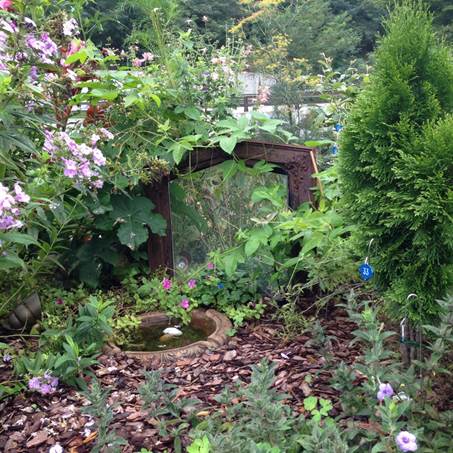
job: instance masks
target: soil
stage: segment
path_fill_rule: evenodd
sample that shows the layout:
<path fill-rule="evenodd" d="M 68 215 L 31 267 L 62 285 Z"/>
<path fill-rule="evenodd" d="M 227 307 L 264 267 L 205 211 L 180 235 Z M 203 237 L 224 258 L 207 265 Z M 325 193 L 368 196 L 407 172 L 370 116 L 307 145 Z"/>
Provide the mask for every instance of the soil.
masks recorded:
<path fill-rule="evenodd" d="M 350 363 L 354 362 L 359 354 L 358 346 L 349 345 L 355 325 L 341 312 L 335 312 L 327 319 L 321 320 L 326 335 L 330 337 L 332 346 L 329 351 L 326 345 L 318 344 L 309 332 L 285 342 L 281 337 L 282 326 L 269 318 L 248 325 L 242 329 L 224 347 L 195 358 L 182 359 L 164 368 L 157 362 L 147 363 L 146 369 L 160 369 L 165 381 L 178 385 L 180 397 L 195 397 L 201 400 L 200 413 L 207 416 L 219 406 L 214 398 L 226 386 L 239 381 L 249 383 L 251 372 L 250 366 L 266 358 L 277 364 L 275 388 L 288 395 L 286 401 L 296 413 L 303 413 L 303 399 L 311 395 L 331 400 L 334 404 L 332 415 L 339 414 L 338 393 L 328 385 L 336 362 L 344 361 Z M 72 388 L 63 387 L 51 396 L 44 397 L 36 393 L 27 392 L 0 402 L 0 450 L 7 452 L 48 452 L 50 447 L 58 442 L 66 452 L 81 453 L 90 451 L 96 435 L 89 418 L 81 415 L 80 408 L 88 404 L 87 400 Z M 156 420 L 151 418 L 142 410 L 138 388 L 143 382 L 143 364 L 120 353 L 113 356 L 101 356 L 95 373 L 103 385 L 111 390 L 110 401 L 116 404 L 114 411 L 115 415 L 112 428 L 129 443 L 123 452 L 135 452 L 144 447 L 156 452 L 172 451 L 171 439 L 159 437 Z M 0 365 L 0 382 L 11 378 L 11 372 L 6 365 Z M 326 367 L 326 359 L 331 356 L 333 366 Z"/>

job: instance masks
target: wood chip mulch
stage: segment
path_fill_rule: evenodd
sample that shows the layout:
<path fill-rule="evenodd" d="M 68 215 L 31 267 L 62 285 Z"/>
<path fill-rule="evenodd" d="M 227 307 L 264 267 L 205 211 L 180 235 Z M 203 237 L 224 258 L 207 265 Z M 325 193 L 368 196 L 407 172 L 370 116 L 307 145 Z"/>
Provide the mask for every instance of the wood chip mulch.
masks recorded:
<path fill-rule="evenodd" d="M 329 385 L 333 367 L 326 367 L 322 349 L 314 346 L 309 333 L 300 336 L 289 342 L 284 342 L 279 334 L 282 326 L 269 319 L 249 325 L 238 332 L 225 347 L 193 359 L 182 359 L 164 368 L 156 363 L 148 364 L 147 369 L 161 369 L 163 378 L 168 382 L 178 385 L 180 397 L 195 397 L 202 401 L 200 408 L 205 417 L 219 405 L 214 399 L 225 386 L 240 381 L 249 383 L 251 372 L 250 366 L 266 358 L 277 364 L 275 388 L 288 395 L 287 403 L 292 407 L 295 413 L 303 413 L 303 401 L 305 397 L 312 395 L 328 399 L 334 402 L 333 416 L 339 412 L 337 393 Z M 0 451 L 18 453 L 48 452 L 50 447 L 58 442 L 66 452 L 77 453 L 90 452 L 96 435 L 92 420 L 80 413 L 81 407 L 89 403 L 74 389 L 62 388 L 50 397 L 43 397 L 35 393 L 22 394 L 0 402 Z M 159 437 L 156 422 L 142 410 L 138 388 L 143 382 L 143 364 L 120 354 L 113 356 L 101 356 L 96 371 L 97 376 L 104 386 L 112 390 L 110 401 L 115 404 L 115 417 L 112 428 L 130 444 L 122 450 L 127 453 L 139 451 L 142 446 L 156 452 L 171 451 L 171 440 Z M 321 321 L 326 334 L 331 338 L 333 362 L 353 363 L 359 353 L 358 347 L 349 347 L 355 325 L 341 313 L 336 313 L 328 319 Z M 0 381 L 10 379 L 10 372 L 5 365 L 0 365 Z"/>

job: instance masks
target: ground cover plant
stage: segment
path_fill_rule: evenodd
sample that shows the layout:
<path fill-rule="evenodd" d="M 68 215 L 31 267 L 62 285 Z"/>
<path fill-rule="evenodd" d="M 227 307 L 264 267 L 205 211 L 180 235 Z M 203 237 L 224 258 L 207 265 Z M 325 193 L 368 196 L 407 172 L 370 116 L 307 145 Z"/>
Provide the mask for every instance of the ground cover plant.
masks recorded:
<path fill-rule="evenodd" d="M 202 15 L 205 2 L 175 0 L 166 5 L 159 0 L 117 2 L 113 17 L 123 17 L 127 28 L 114 39 L 124 50 L 100 44 L 115 25 L 98 14 L 106 6 L 100 1 L 0 0 L 0 449 L 15 452 L 264 452 L 435 452 L 452 450 L 451 358 L 453 337 L 451 169 L 453 70 L 451 47 L 437 33 L 427 6 L 417 0 L 402 0 L 391 6 L 371 67 L 345 59 L 373 41 L 362 29 L 346 30 L 360 15 L 348 17 L 348 1 L 334 6 L 329 2 L 239 1 L 224 19 L 231 29 L 223 38 L 218 11 Z M 138 334 L 143 313 L 165 311 L 177 330 L 187 328 L 193 310 L 216 309 L 232 321 L 228 343 L 194 357 L 150 358 L 144 362 L 105 346 L 113 343 L 126 351 Z M 318 147 L 315 201 L 289 210 L 286 189 L 274 166 L 262 161 L 242 162 L 233 154 L 237 143 L 253 139 Z M 166 235 L 169 227 L 150 198 L 155 180 L 180 177 L 171 187 L 173 222 L 177 222 L 178 268 L 149 272 L 149 237 Z M 192 160 L 194 150 L 218 147 L 230 158 L 208 175 L 180 174 L 180 164 Z M 241 92 L 240 75 L 246 69 L 259 70 L 276 81 L 272 87 L 261 86 L 247 115 L 236 107 Z M 305 116 L 307 90 L 324 102 Z M 323 38 L 311 44 L 298 31 L 301 26 Z M 436 2 L 436 10 L 448 15 L 441 2 Z M 343 29 L 334 40 L 335 26 Z"/>

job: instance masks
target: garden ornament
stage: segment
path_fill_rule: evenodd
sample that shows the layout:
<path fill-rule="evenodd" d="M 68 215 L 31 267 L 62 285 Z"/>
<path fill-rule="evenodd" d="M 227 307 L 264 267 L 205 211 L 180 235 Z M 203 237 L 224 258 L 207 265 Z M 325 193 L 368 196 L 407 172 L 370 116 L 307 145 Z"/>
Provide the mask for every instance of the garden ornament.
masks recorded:
<path fill-rule="evenodd" d="M 374 275 L 374 269 L 369 263 L 369 257 L 367 256 L 363 264 L 359 266 L 359 269 L 358 269 L 360 277 L 363 281 L 367 281 L 371 279 Z M 375 238 L 371 239 L 368 245 L 368 254 L 369 256 L 371 246 L 374 240 L 374 239 Z"/>
<path fill-rule="evenodd" d="M 39 296 L 35 293 L 34 293 L 17 306 L 5 319 L 1 320 L 0 325 L 1 329 L 7 332 L 26 332 L 30 331 L 32 327 L 41 317 L 41 308 Z"/>

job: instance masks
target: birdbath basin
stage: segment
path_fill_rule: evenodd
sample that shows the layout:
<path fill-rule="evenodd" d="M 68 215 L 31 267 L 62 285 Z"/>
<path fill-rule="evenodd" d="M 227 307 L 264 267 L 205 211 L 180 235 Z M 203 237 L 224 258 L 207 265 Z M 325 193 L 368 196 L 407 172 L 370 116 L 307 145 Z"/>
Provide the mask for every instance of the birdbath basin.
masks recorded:
<path fill-rule="evenodd" d="M 167 328 L 178 324 L 162 312 L 151 312 L 141 316 L 141 325 L 138 333 L 126 347 L 124 352 L 127 356 L 146 361 L 158 359 L 162 362 L 166 362 L 181 358 L 194 357 L 202 354 L 208 350 L 213 350 L 227 343 L 228 338 L 227 332 L 233 327 L 227 317 L 213 309 L 205 310 L 196 309 L 191 312 L 191 321 L 189 325 L 179 327 L 182 332 L 180 336 L 167 335 L 162 332 Z M 121 350 L 117 345 L 109 344 L 107 350 L 111 352 L 117 352 Z"/>

